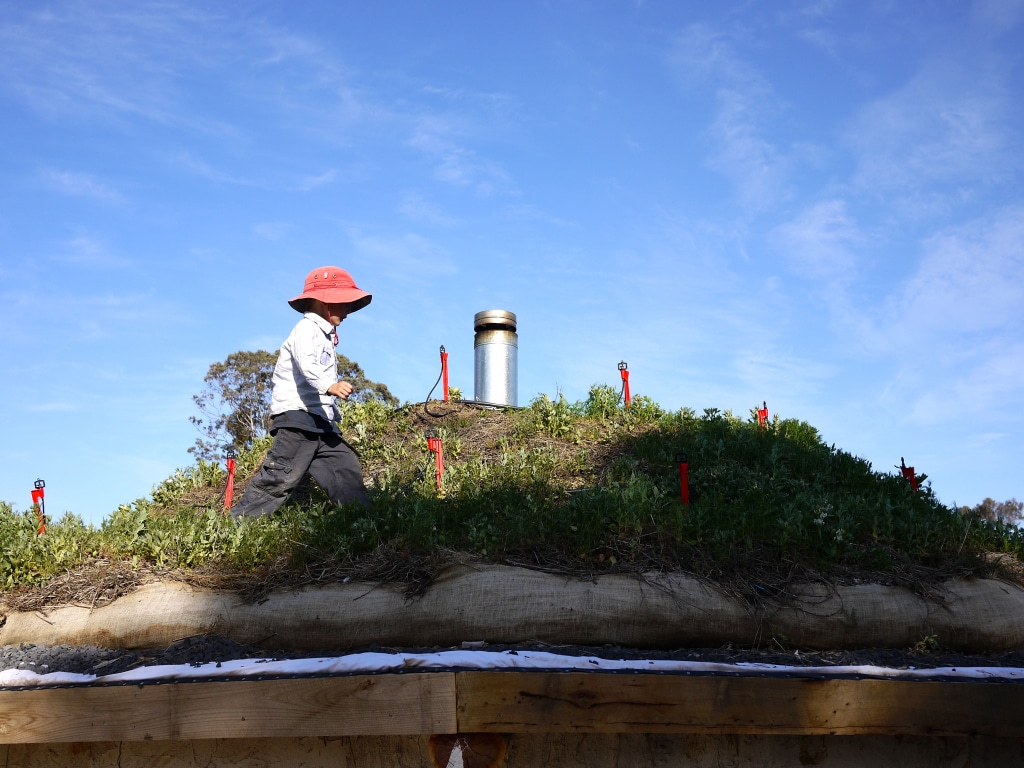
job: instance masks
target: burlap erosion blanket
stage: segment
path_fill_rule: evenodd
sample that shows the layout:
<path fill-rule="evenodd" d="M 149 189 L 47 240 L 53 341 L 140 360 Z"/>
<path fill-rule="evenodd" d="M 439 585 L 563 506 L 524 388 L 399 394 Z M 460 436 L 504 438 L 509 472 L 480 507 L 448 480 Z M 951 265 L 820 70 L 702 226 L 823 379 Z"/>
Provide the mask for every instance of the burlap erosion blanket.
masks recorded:
<path fill-rule="evenodd" d="M 933 635 L 945 648 L 974 654 L 1024 649 L 1024 589 L 993 579 L 950 580 L 927 599 L 901 587 L 872 584 L 833 586 L 822 584 L 796 585 L 771 600 L 752 602 L 696 578 L 680 574 L 608 575 L 589 580 L 510 567 L 458 565 L 443 570 L 423 595 L 409 599 L 399 585 L 348 583 L 278 592 L 255 604 L 234 595 L 171 582 L 149 584 L 103 607 L 68 606 L 50 610 L 8 614 L 0 631 L 0 646 L 22 643 L 82 645 L 131 649 L 164 648 L 180 638 L 203 634 L 218 635 L 242 643 L 299 651 L 344 650 L 374 645 L 397 647 L 451 646 L 468 641 L 508 644 L 534 642 L 596 646 L 607 644 L 647 649 L 766 645 L 774 640 L 786 646 L 814 649 L 905 648 Z"/>

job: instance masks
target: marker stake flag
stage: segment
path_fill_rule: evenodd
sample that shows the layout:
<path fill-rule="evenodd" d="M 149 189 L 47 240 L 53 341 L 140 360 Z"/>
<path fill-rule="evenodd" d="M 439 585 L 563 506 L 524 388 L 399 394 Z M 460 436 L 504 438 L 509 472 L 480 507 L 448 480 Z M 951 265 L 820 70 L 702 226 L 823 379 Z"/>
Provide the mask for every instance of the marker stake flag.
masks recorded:
<path fill-rule="evenodd" d="M 45 504 L 45 482 L 41 479 L 37 479 L 34 484 L 34 488 L 31 493 L 32 501 L 37 513 L 38 525 L 37 535 L 41 535 L 45 533 L 46 529 Z"/>
<path fill-rule="evenodd" d="M 236 464 L 235 458 L 229 456 L 226 461 L 228 476 L 225 494 L 225 509 L 230 511 L 233 501 L 234 479 Z"/>
<path fill-rule="evenodd" d="M 690 501 L 689 485 L 688 480 L 688 460 L 687 456 L 684 452 L 677 457 L 677 462 L 679 467 L 680 479 L 680 488 L 681 498 L 683 505 L 689 505 Z"/>
<path fill-rule="evenodd" d="M 428 434 L 427 439 L 428 449 L 435 454 L 435 466 L 436 486 L 438 491 L 442 493 L 442 481 L 444 469 L 443 456 L 443 443 L 442 439 Z"/>
<path fill-rule="evenodd" d="M 916 479 L 915 468 L 912 466 L 909 467 L 905 465 L 904 457 L 901 457 L 901 464 L 899 468 L 901 469 L 902 476 L 909 481 L 913 491 L 916 493 L 918 489 L 918 484 Z"/>
<path fill-rule="evenodd" d="M 442 370 L 443 400 L 445 402 L 449 401 L 449 382 L 448 359 L 448 355 L 443 344 L 440 348 L 440 354 Z"/>

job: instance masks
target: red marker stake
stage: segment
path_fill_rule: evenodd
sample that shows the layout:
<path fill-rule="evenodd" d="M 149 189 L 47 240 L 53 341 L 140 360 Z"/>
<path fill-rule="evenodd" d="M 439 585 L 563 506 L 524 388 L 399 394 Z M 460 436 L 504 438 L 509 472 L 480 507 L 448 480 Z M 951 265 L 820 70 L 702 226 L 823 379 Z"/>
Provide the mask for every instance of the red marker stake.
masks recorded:
<path fill-rule="evenodd" d="M 621 361 L 618 365 L 618 369 L 620 373 L 623 385 L 624 404 L 626 408 L 630 407 L 631 400 L 629 382 L 629 373 L 626 361 Z"/>
<path fill-rule="evenodd" d="M 766 427 L 768 416 L 768 411 L 766 401 L 763 401 L 763 409 L 757 409 L 758 426 L 762 428 Z"/>
<path fill-rule="evenodd" d="M 34 484 L 34 489 L 31 493 L 33 505 L 36 509 L 39 526 L 36 534 L 40 535 L 44 534 L 46 530 L 46 525 L 44 493 L 45 483 L 42 479 L 37 479 Z"/>
<path fill-rule="evenodd" d="M 435 454 L 435 464 L 436 486 L 438 491 L 442 492 L 442 479 L 444 470 L 443 455 L 443 442 L 441 438 L 429 436 L 427 438 L 428 449 Z"/>
<path fill-rule="evenodd" d="M 909 481 L 913 491 L 916 493 L 918 489 L 914 466 L 908 467 L 905 465 L 904 458 L 901 456 L 901 463 L 900 467 L 903 477 Z"/>
<path fill-rule="evenodd" d="M 685 453 L 677 457 L 677 461 L 679 468 L 680 479 L 681 499 L 683 505 L 689 505 L 690 501 L 688 478 L 688 460 Z"/>
<path fill-rule="evenodd" d="M 225 494 L 225 510 L 230 510 L 233 502 L 234 479 L 236 464 L 234 457 L 228 457 L 226 461 L 228 476 Z"/>
<path fill-rule="evenodd" d="M 440 354 L 442 370 L 443 396 L 443 401 L 449 401 L 449 385 L 448 362 L 448 355 L 443 344 L 440 348 Z"/>

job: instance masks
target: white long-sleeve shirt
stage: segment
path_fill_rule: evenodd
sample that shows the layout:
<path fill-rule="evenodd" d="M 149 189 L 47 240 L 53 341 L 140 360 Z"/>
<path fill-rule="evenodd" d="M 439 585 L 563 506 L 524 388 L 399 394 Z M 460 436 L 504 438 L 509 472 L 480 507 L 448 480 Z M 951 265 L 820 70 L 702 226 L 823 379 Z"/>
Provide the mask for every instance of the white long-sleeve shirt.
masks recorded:
<path fill-rule="evenodd" d="M 270 413 L 274 416 L 289 411 L 300 410 L 319 416 L 331 422 L 341 419 L 332 396 L 325 393 L 338 380 L 337 359 L 332 337 L 335 326 L 315 313 L 307 312 L 296 325 L 287 339 L 282 345 L 272 378 L 272 397 Z"/>

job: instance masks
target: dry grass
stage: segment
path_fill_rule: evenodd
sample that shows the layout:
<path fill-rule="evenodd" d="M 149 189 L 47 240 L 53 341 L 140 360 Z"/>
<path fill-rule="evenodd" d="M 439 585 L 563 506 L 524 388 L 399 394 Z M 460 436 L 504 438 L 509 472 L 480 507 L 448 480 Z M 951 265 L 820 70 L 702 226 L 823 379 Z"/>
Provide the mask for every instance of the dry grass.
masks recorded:
<path fill-rule="evenodd" d="M 36 611 L 61 606 L 75 606 L 93 609 L 107 604 L 145 584 L 161 580 L 166 576 L 146 567 L 134 567 L 128 562 L 97 559 L 78 567 L 68 570 L 37 587 L 20 587 L 3 594 L 0 609 L 3 613 Z"/>

